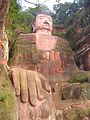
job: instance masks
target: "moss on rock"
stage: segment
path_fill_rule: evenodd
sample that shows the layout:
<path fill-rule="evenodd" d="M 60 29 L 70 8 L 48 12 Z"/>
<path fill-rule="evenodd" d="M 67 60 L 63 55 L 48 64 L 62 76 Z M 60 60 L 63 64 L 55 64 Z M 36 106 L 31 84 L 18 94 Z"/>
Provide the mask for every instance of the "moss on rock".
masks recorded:
<path fill-rule="evenodd" d="M 64 116 L 63 114 L 64 118 L 63 120 L 85 120 L 86 118 L 89 119 L 89 115 L 90 115 L 88 111 L 90 110 L 77 109 L 69 109 L 71 110 L 64 111 Z"/>
<path fill-rule="evenodd" d="M 82 100 L 80 99 L 84 100 L 88 100 L 86 99 L 90 100 L 90 83 L 84 83 L 82 84 L 78 83 L 74 83 L 72 84 L 67 84 L 62 86 L 61 89 L 60 94 L 62 98 L 62 100 Z"/>
<path fill-rule="evenodd" d="M 18 110 L 17 103 L 14 90 L 11 82 L 9 78 L 6 70 L 6 66 L 2 66 L 4 65 L 0 66 L 0 120 L 18 120 Z"/>
<path fill-rule="evenodd" d="M 68 81 L 71 83 L 75 83 L 80 82 L 81 83 L 88 82 L 90 78 L 90 72 L 88 71 L 89 72 L 85 71 L 81 72 L 79 71 L 78 73 L 74 74 L 74 76 Z"/>

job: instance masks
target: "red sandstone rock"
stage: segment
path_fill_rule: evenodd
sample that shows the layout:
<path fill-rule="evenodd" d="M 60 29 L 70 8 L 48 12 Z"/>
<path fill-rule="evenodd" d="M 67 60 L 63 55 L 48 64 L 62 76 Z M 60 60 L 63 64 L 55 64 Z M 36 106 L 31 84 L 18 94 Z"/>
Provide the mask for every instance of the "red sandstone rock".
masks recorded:
<path fill-rule="evenodd" d="M 44 120 L 42 119 L 49 120 L 47 119 L 55 120 L 55 110 L 52 98 L 52 96 L 51 92 L 50 87 L 46 78 L 44 77 L 39 73 L 33 71 L 27 70 L 17 67 L 13 67 L 11 70 L 11 74 L 13 78 L 12 80 L 15 90 L 18 102 L 19 110 L 19 120 L 39 120 L 37 119 Z"/>
<path fill-rule="evenodd" d="M 44 14 L 40 13 L 42 14 L 38 14 L 36 17 L 36 18 L 33 28 L 34 32 L 36 32 L 38 34 L 51 35 L 52 27 L 52 20 L 51 16 Z"/>
<path fill-rule="evenodd" d="M 7 58 L 5 57 L 4 59 L 3 54 L 3 47 L 1 39 L 0 41 L 0 64 L 8 65 L 7 64 Z"/>
<path fill-rule="evenodd" d="M 36 37 L 37 35 L 36 44 L 36 45 L 39 50 L 45 51 L 49 51 L 55 49 L 56 41 L 54 37 L 54 36 L 49 35 L 47 34 L 48 35 L 42 34 L 38 34 L 37 32 Z"/>

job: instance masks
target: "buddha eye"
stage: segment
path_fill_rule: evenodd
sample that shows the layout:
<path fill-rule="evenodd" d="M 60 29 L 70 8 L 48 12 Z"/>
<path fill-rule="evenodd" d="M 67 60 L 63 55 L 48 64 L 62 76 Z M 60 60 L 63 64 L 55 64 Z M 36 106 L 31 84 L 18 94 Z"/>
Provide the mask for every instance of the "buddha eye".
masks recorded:
<path fill-rule="evenodd" d="M 50 18 L 48 18 L 48 21 L 52 22 L 52 19 Z"/>
<path fill-rule="evenodd" d="M 42 19 L 44 18 L 39 18 Z"/>
<path fill-rule="evenodd" d="M 45 17 L 43 16 L 38 17 L 41 19 L 42 19 Z"/>
<path fill-rule="evenodd" d="M 51 21 L 53 20 L 49 19 L 50 22 L 53 22 Z"/>

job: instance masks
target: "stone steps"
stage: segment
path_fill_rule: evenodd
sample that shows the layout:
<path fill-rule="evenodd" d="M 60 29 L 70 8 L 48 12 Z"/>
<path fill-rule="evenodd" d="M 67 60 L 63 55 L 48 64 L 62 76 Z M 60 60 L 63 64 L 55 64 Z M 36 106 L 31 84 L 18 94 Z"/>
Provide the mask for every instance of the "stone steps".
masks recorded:
<path fill-rule="evenodd" d="M 63 85 L 56 87 L 53 93 L 53 98 L 55 103 L 56 111 L 56 117 L 57 119 L 55 120 L 90 120 L 90 93 L 89 95 L 90 91 L 89 93 L 90 89 L 90 83 L 82 83 L 84 84 L 76 83 L 72 84 L 66 83 L 66 84 L 64 83 Z"/>
<path fill-rule="evenodd" d="M 55 100 L 56 112 L 56 120 L 90 120 L 90 100 L 88 100 L 82 101 L 84 100 L 77 101 L 63 100 L 59 101 L 61 100 L 57 100 L 56 102 Z"/>

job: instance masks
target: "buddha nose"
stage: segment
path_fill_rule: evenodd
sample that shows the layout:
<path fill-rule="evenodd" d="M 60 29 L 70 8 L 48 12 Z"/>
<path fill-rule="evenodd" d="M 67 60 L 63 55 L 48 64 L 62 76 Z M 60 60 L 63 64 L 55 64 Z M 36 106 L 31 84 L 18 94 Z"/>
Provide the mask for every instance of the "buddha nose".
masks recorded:
<path fill-rule="evenodd" d="M 45 20 L 44 23 L 47 24 L 48 24 L 48 20 Z"/>

